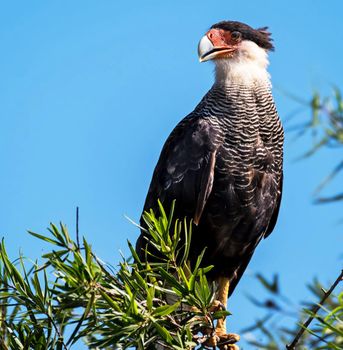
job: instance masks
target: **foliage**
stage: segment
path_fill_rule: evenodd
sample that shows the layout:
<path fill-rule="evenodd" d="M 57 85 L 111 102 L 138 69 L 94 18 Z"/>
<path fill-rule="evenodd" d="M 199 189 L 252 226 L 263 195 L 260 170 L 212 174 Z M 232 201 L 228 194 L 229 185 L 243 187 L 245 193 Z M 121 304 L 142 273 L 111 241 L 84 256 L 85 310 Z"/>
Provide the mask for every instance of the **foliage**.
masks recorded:
<path fill-rule="evenodd" d="M 241 332 L 248 336 L 248 342 L 253 345 L 262 350 L 278 350 L 285 349 L 285 345 L 291 343 L 308 317 L 313 316 L 314 320 L 300 339 L 295 349 L 304 350 L 337 349 L 343 349 L 343 291 L 341 288 L 338 294 L 330 294 L 323 305 L 318 305 L 320 310 L 316 313 L 312 311 L 317 305 L 306 302 L 302 302 L 302 309 L 299 313 L 298 307 L 282 294 L 276 274 L 271 282 L 261 275 L 256 275 L 258 279 L 264 287 L 266 292 L 266 298 L 262 301 L 249 297 L 253 304 L 261 308 L 265 311 L 265 315 L 256 321 L 254 325 L 248 327 Z M 317 302 L 322 299 L 324 292 L 323 286 L 315 279 L 308 287 Z"/>
<path fill-rule="evenodd" d="M 187 262 L 191 233 L 192 222 L 173 220 L 173 207 L 168 217 L 160 204 L 160 212 L 157 217 L 152 211 L 143 215 L 150 233 L 150 239 L 161 255 L 155 263 L 147 263 L 140 261 L 132 245 L 128 243 L 133 258 L 129 260 L 123 258 L 116 271 L 97 257 L 84 237 L 81 247 L 72 238 L 63 224 L 58 227 L 51 223 L 48 236 L 30 232 L 35 237 L 50 244 L 50 251 L 42 256 L 42 262 L 32 261 L 22 256 L 12 262 L 7 253 L 4 242 L 0 246 L 0 346 L 3 350 L 36 349 L 70 349 L 81 340 L 91 349 L 124 349 L 132 347 L 139 349 L 155 349 L 157 345 L 162 345 L 167 349 L 190 349 L 207 339 L 201 332 L 204 328 L 212 330 L 216 319 L 229 313 L 211 311 L 210 307 L 214 299 L 214 287 L 206 280 L 206 273 L 212 267 L 200 268 L 201 255 L 194 267 L 190 268 Z"/>
<path fill-rule="evenodd" d="M 301 126 L 297 136 L 301 136 L 306 133 L 311 132 L 314 142 L 313 146 L 302 156 L 304 157 L 308 157 L 313 155 L 324 147 L 331 148 L 343 148 L 343 100 L 341 92 L 338 88 L 333 88 L 333 95 L 328 97 L 321 97 L 319 93 L 314 93 L 314 94 L 310 103 L 312 114 L 310 121 Z M 343 193 L 337 193 L 328 197 L 324 197 L 320 195 L 321 192 L 324 188 L 331 181 L 343 170 L 343 158 L 341 158 L 326 178 L 320 183 L 315 192 L 317 203 L 325 203 L 343 200 Z"/>

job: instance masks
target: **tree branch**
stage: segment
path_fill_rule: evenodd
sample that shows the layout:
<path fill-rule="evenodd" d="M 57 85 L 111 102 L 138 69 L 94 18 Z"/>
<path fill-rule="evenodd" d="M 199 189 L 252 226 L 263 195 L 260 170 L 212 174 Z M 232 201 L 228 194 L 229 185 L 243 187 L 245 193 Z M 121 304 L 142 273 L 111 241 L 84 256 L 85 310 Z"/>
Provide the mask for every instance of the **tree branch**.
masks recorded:
<path fill-rule="evenodd" d="M 312 311 L 312 316 L 309 317 L 306 322 L 301 325 L 301 328 L 295 337 L 291 344 L 286 345 L 286 349 L 291 350 L 295 350 L 296 346 L 299 341 L 301 337 L 308 327 L 316 315 L 320 308 L 325 302 L 327 298 L 328 298 L 335 288 L 339 283 L 339 282 L 343 280 L 343 270 L 341 270 L 340 274 L 335 281 L 331 286 L 329 290 L 325 292 L 323 297 L 318 304 L 317 304 L 312 308 L 311 313 Z"/>
<path fill-rule="evenodd" d="M 316 198 L 315 204 L 319 204 L 333 202 L 339 201 L 343 200 L 343 193 L 341 193 L 331 197 L 321 197 L 317 199 Z"/>

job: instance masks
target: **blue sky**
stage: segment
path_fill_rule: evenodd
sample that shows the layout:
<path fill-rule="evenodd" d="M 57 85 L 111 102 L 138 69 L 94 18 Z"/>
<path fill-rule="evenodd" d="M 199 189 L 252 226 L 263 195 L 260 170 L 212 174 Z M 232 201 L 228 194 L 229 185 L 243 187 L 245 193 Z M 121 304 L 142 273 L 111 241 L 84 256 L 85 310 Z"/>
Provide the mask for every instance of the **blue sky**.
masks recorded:
<path fill-rule="evenodd" d="M 177 122 L 191 111 L 210 87 L 213 80 L 211 63 L 199 64 L 196 50 L 198 41 L 211 24 L 224 19 L 238 20 L 256 27 L 269 25 L 277 49 L 270 57 L 274 94 L 280 116 L 284 120 L 295 111 L 301 109 L 285 127 L 308 120 L 308 112 L 283 92 L 291 93 L 308 101 L 315 89 L 327 95 L 333 84 L 342 87 L 341 69 L 343 33 L 341 26 L 342 1 L 335 0 L 328 4 L 318 0 L 277 2 L 264 0 L 239 2 L 235 1 L 139 1 L 125 2 L 105 1 L 14 1 L 0 4 L 0 40 L 1 44 L 0 67 L 0 109 L 1 121 L 0 150 L 1 168 L 0 235 L 4 236 L 13 258 L 21 248 L 25 255 L 35 257 L 47 249 L 24 232 L 28 229 L 43 233 L 49 222 L 64 221 L 73 233 L 75 222 L 75 207 L 80 206 L 80 228 L 98 254 L 107 262 L 117 263 L 120 249 L 126 253 L 126 238 L 134 242 L 139 232 L 124 218 L 125 214 L 138 221 L 153 169 L 164 141 Z M 341 156 L 338 151 L 323 151 L 309 160 L 295 162 L 296 158 L 312 145 L 309 136 L 293 143 L 291 133 L 286 133 L 284 196 L 279 221 L 275 232 L 259 246 L 246 274 L 230 303 L 232 329 L 237 330 L 252 323 L 262 313 L 247 302 L 245 294 L 263 295 L 252 274 L 259 271 L 270 277 L 275 272 L 281 272 L 281 285 L 285 293 L 295 301 L 309 296 L 305 286 L 315 275 L 325 282 L 333 281 L 341 266 L 342 240 L 341 205 L 314 206 L 311 202 L 314 188 L 336 163 Z M 331 184 L 326 193 L 335 193 L 343 177 Z"/>

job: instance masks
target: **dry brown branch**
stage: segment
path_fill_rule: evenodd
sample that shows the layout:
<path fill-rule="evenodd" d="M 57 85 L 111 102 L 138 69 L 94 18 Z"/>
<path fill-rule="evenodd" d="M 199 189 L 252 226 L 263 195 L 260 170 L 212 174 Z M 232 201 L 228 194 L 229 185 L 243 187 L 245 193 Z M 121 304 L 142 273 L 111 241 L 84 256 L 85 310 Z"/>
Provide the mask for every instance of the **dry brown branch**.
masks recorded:
<path fill-rule="evenodd" d="M 300 325 L 300 329 L 291 344 L 286 345 L 286 349 L 291 350 L 296 350 L 296 346 L 299 341 L 301 337 L 315 317 L 320 308 L 325 302 L 327 298 L 328 298 L 335 288 L 339 283 L 339 282 L 343 280 L 343 270 L 341 270 L 340 274 L 335 281 L 331 286 L 329 290 L 325 292 L 322 298 L 318 304 L 314 305 L 313 309 L 311 310 L 311 314 L 312 314 L 306 321 L 306 322 Z"/>

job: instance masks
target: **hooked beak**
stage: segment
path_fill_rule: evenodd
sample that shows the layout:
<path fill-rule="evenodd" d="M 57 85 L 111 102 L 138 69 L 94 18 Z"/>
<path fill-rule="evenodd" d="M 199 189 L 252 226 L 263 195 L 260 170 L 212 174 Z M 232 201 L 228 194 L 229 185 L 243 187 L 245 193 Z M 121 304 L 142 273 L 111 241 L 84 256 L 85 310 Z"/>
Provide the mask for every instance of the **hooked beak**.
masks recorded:
<path fill-rule="evenodd" d="M 202 37 L 198 45 L 198 54 L 199 60 L 200 62 L 204 62 L 212 59 L 217 58 L 228 56 L 232 56 L 231 55 L 236 49 L 235 47 L 228 45 L 221 41 L 221 42 L 217 44 L 217 40 L 215 40 L 215 45 L 209 38 L 209 34 L 211 31 Z"/>

